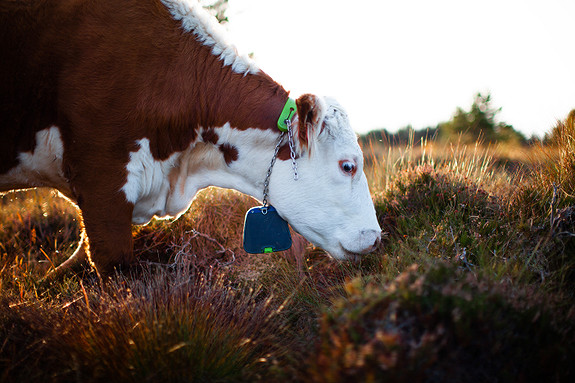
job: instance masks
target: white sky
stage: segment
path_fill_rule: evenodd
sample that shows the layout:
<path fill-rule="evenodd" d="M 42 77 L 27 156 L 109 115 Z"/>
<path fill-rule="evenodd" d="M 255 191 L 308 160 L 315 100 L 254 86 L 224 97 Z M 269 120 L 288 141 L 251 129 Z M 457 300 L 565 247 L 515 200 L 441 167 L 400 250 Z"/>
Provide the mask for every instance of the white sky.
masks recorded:
<path fill-rule="evenodd" d="M 491 92 L 494 106 L 503 108 L 499 118 L 529 136 L 533 133 L 541 135 L 551 129 L 557 119 L 564 119 L 575 104 L 575 0 L 481 0 L 360 0 L 229 0 L 228 12 L 230 38 L 242 52 L 253 52 L 258 66 L 295 95 L 308 92 L 336 97 L 348 112 L 355 130 L 361 132 L 382 128 L 394 131 L 409 124 L 419 129 L 449 120 L 458 106 L 468 110 L 477 92 Z"/>

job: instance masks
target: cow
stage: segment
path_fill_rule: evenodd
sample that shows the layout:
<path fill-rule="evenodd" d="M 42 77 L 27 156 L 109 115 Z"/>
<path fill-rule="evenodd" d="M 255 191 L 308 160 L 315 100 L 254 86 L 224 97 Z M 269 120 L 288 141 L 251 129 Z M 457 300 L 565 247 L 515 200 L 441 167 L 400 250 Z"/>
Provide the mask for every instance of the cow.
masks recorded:
<path fill-rule="evenodd" d="M 363 156 L 345 110 L 333 99 L 305 93 L 297 98 L 290 125 L 291 149 L 287 139 L 281 139 L 277 120 L 291 100 L 288 92 L 230 44 L 217 21 L 194 0 L 0 0 L 0 192 L 37 187 L 54 188 L 78 206 L 82 220 L 82 233 L 79 247 L 56 271 L 65 271 L 80 262 L 90 261 L 104 275 L 134 263 L 131 224 L 143 225 L 155 218 L 178 217 L 187 210 L 198 190 L 211 186 L 235 189 L 262 201 L 265 179 L 277 145 L 277 159 L 269 181 L 267 198 L 293 229 L 337 259 L 355 257 L 373 250 L 382 237 L 363 167 Z M 304 65 L 306 58 L 297 56 L 297 44 L 285 48 L 295 65 Z"/>

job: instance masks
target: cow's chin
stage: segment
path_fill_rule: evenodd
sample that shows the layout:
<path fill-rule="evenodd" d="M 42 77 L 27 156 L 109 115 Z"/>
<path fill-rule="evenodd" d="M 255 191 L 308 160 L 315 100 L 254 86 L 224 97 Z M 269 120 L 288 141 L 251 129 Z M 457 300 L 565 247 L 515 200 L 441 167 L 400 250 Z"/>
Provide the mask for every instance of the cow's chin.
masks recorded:
<path fill-rule="evenodd" d="M 334 259 L 340 261 L 349 261 L 356 262 L 360 260 L 362 255 L 362 254 L 354 252 L 349 251 L 344 248 L 340 245 L 337 249 L 333 249 L 327 253 Z"/>
<path fill-rule="evenodd" d="M 324 250 L 328 253 L 331 258 L 337 261 L 359 261 L 365 252 L 359 252 L 351 251 L 346 249 L 340 244 L 334 241 L 334 243 L 325 245 L 315 244 L 316 245 Z"/>
<path fill-rule="evenodd" d="M 362 245 L 358 246 L 358 243 L 349 243 L 347 247 L 345 241 L 341 242 L 334 241 L 327 244 L 323 246 L 319 245 L 321 247 L 334 259 L 341 261 L 347 260 L 352 261 L 359 261 L 363 256 L 372 252 L 376 249 L 379 242 L 374 235 L 374 238 L 370 245 Z"/>
<path fill-rule="evenodd" d="M 340 245 L 331 249 L 325 249 L 333 259 L 340 261 L 351 261 L 356 262 L 361 260 L 362 256 L 371 252 L 371 249 L 367 250 L 357 251 L 352 251 L 348 250 Z"/>
<path fill-rule="evenodd" d="M 377 239 L 380 237 L 381 231 L 371 230 L 372 234 L 367 236 L 370 239 L 360 238 L 355 238 L 351 240 L 332 238 L 327 239 L 319 233 L 311 230 L 304 234 L 292 226 L 292 229 L 305 237 L 309 241 L 316 246 L 321 248 L 327 252 L 330 256 L 332 258 L 339 261 L 358 261 L 365 255 L 375 250 L 379 242 Z"/>

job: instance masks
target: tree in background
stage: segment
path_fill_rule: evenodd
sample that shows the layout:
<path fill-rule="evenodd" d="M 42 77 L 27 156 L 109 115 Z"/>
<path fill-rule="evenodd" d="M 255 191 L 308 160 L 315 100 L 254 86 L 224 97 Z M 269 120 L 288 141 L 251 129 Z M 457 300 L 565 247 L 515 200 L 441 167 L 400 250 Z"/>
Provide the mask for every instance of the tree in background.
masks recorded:
<path fill-rule="evenodd" d="M 228 0 L 199 0 L 203 7 L 210 11 L 216 18 L 220 24 L 224 24 L 229 21 L 225 13 L 227 10 Z"/>
<path fill-rule="evenodd" d="M 427 128 L 415 131 L 410 125 L 392 134 L 384 129 L 372 131 L 359 137 L 363 144 L 371 142 L 380 142 L 385 145 L 403 145 L 407 143 L 417 144 L 423 140 L 436 139 L 444 142 L 455 141 L 465 144 L 475 144 L 478 140 L 482 143 L 504 143 L 512 145 L 525 145 L 529 143 L 523 135 L 505 122 L 497 122 L 496 116 L 502 109 L 491 106 L 491 94 L 483 95 L 478 92 L 468 112 L 459 107 L 449 121 L 440 123 L 434 128 Z"/>
<path fill-rule="evenodd" d="M 429 128 L 416 130 L 410 124 L 394 133 L 387 131 L 386 129 L 374 130 L 359 136 L 359 141 L 362 146 L 366 147 L 372 143 L 380 143 L 386 146 L 394 146 L 399 145 L 403 146 L 408 145 L 419 145 L 423 142 L 437 139 L 437 128 Z"/>
<path fill-rule="evenodd" d="M 505 123 L 496 121 L 497 114 L 501 111 L 501 108 L 494 108 L 491 104 L 491 94 L 483 95 L 478 92 L 469 111 L 465 111 L 461 108 L 458 108 L 450 121 L 438 124 L 439 136 L 440 139 L 446 141 L 460 140 L 463 144 L 469 144 L 474 143 L 478 140 L 488 143 L 501 142 L 512 144 L 524 144 L 527 140 L 521 133 L 515 130 L 512 126 Z"/>

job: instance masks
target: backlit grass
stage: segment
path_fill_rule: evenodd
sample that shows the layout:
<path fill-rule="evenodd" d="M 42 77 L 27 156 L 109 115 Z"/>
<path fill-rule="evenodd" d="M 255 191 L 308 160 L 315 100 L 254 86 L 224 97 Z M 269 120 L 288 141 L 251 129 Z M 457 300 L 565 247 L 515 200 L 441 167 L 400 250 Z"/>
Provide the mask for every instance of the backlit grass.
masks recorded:
<path fill-rule="evenodd" d="M 79 238 L 79 215 L 73 206 L 48 190 L 9 193 L 0 198 L 0 382 L 144 382 L 171 381 L 180 382 L 292 381 L 305 382 L 384 381 L 472 382 L 481 381 L 572 381 L 575 356 L 575 271 L 575 216 L 574 189 L 575 127 L 567 119 L 553 146 L 524 149 L 454 145 L 441 146 L 433 142 L 388 149 L 375 142 L 366 149 L 366 169 L 380 223 L 386 233 L 381 247 L 358 262 L 336 262 L 295 234 L 293 249 L 279 254 L 247 255 L 241 248 L 243 216 L 256 201 L 236 192 L 210 188 L 199 195 L 189 212 L 173 223 L 157 221 L 132 230 L 140 265 L 101 284 L 90 272 L 47 285 L 40 282 L 45 273 L 72 253 Z"/>

